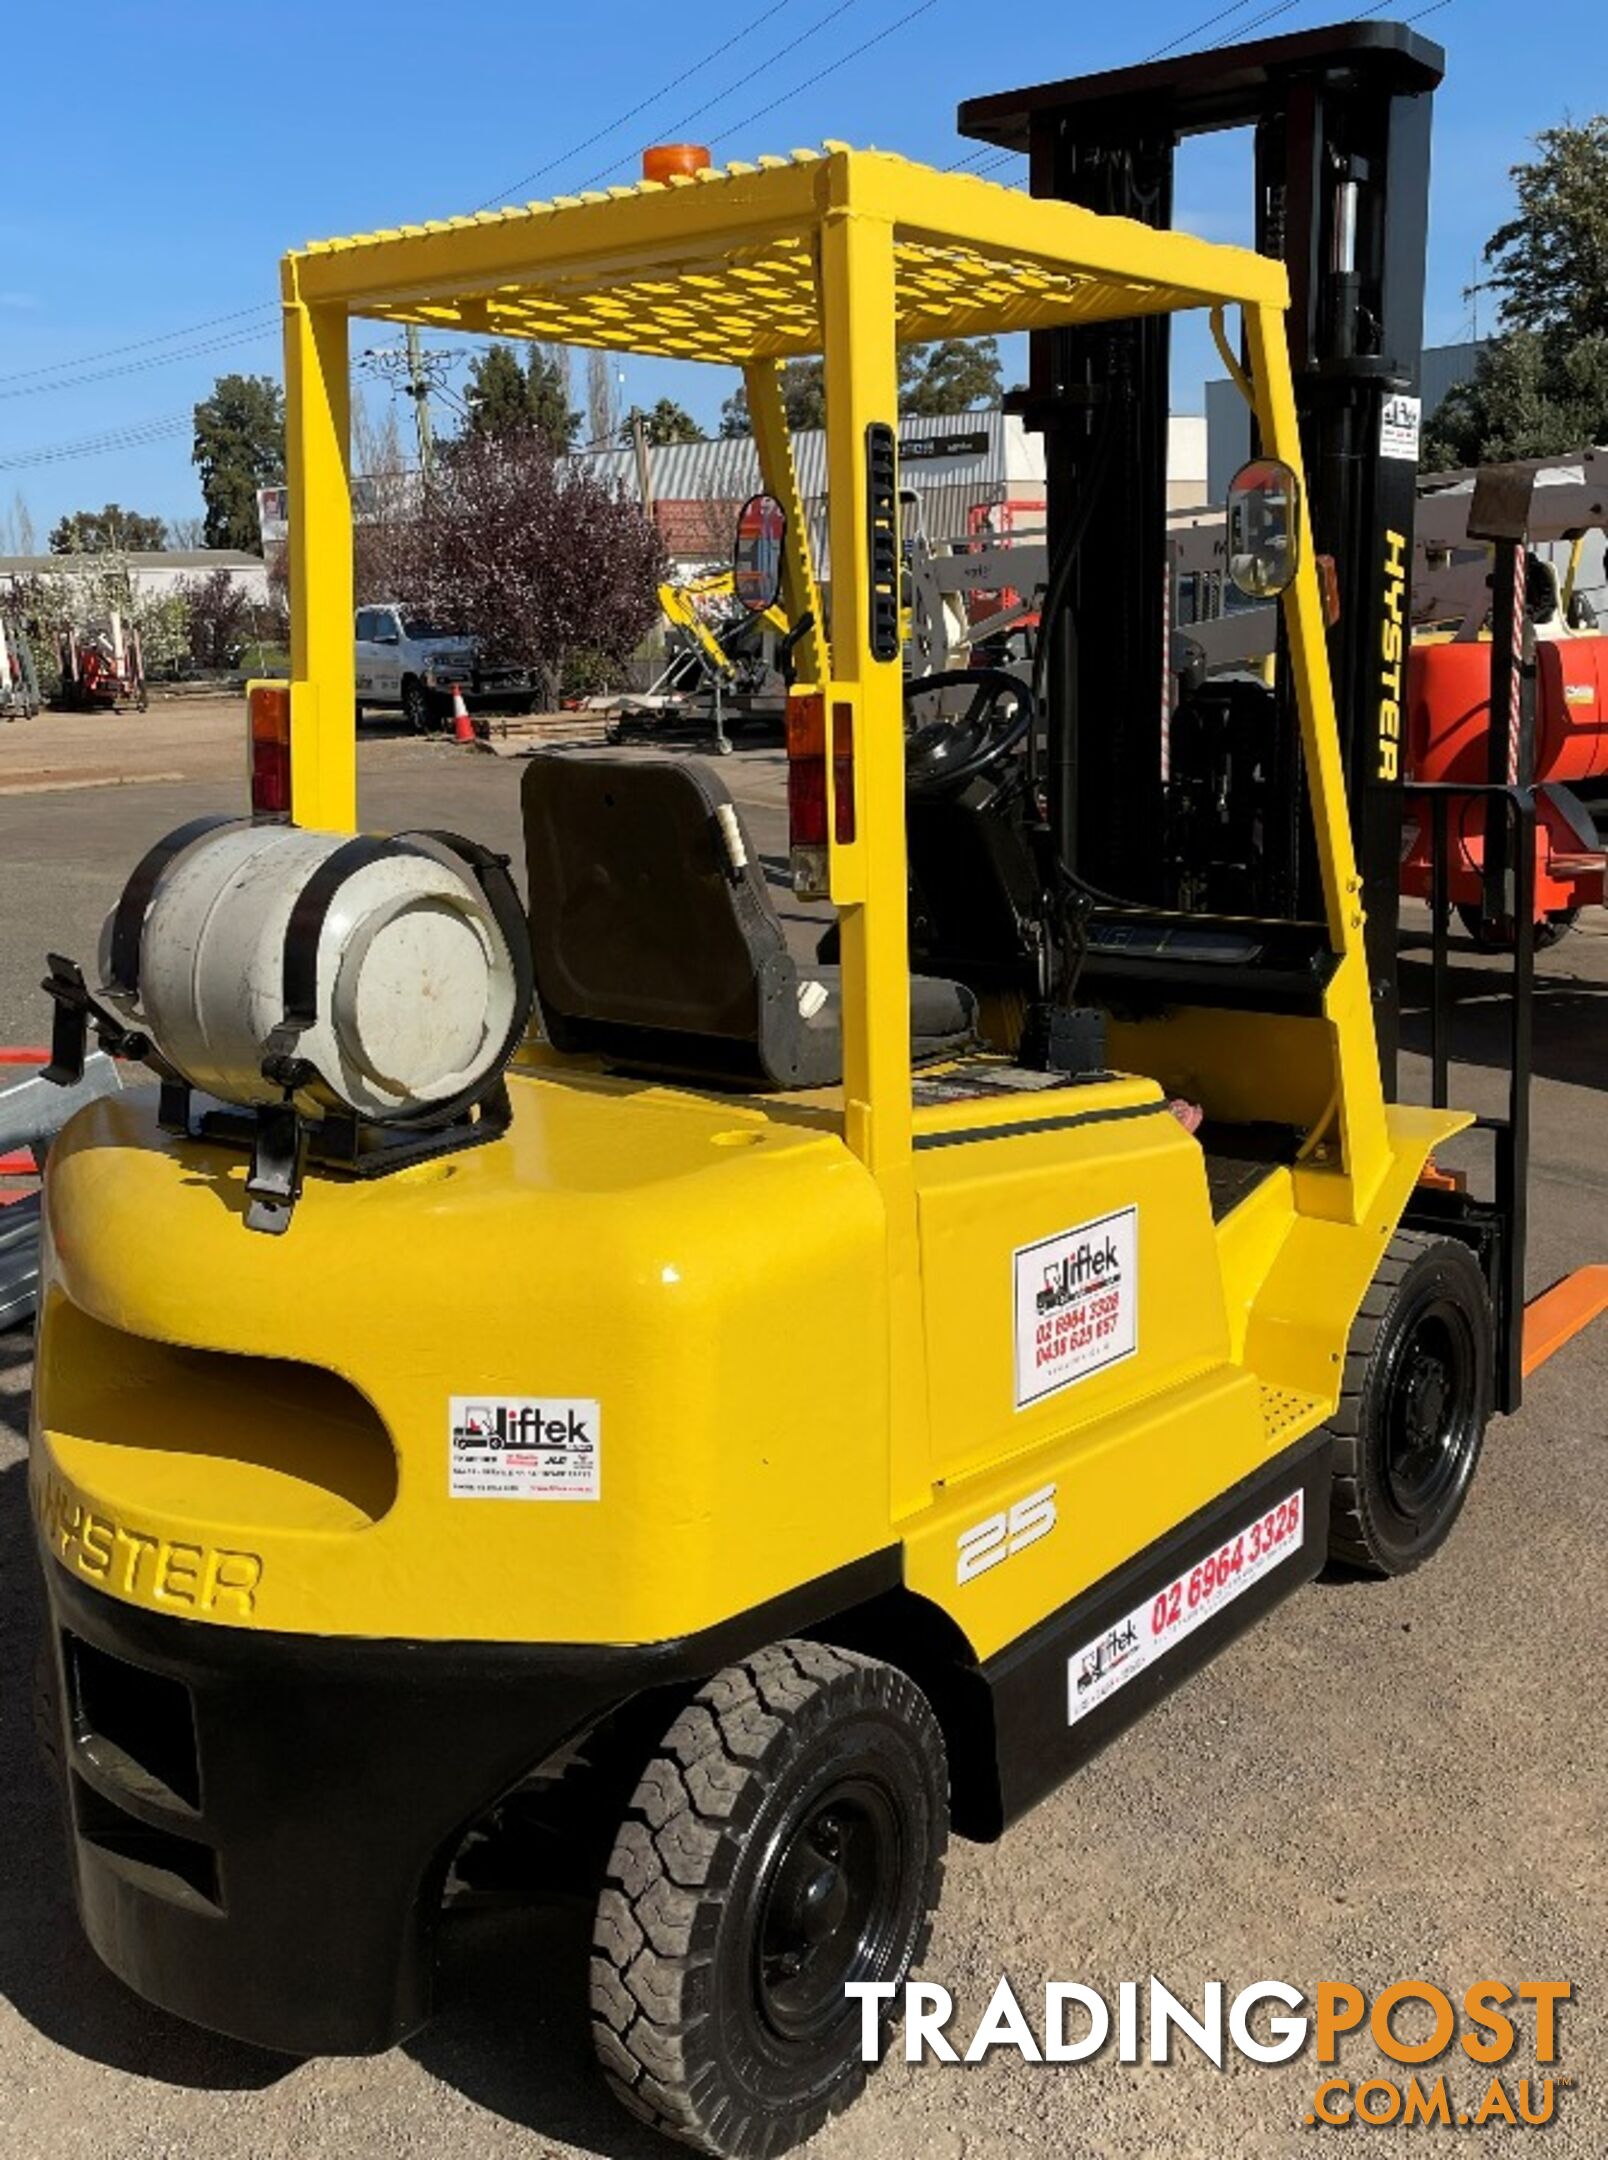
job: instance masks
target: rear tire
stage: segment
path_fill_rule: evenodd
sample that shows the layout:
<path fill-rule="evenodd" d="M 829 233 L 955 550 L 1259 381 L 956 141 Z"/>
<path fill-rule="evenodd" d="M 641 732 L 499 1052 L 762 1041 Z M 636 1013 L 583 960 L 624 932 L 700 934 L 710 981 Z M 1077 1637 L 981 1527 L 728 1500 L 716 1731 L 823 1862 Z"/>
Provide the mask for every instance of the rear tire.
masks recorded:
<path fill-rule="evenodd" d="M 1329 1427 L 1334 1447 L 1329 1553 L 1333 1560 L 1382 1577 L 1406 1574 L 1432 1555 L 1451 1533 L 1474 1474 L 1492 1407 L 1493 1319 L 1484 1275 L 1470 1248 L 1455 1240 L 1399 1231 L 1387 1249 L 1349 1337 L 1341 1400 Z"/>
<path fill-rule="evenodd" d="M 677 1718 L 641 1777 L 614 1847 L 594 1926 L 591 1995 L 595 2045 L 608 2082 L 627 2109 L 662 2132 L 725 2160 L 768 2160 L 807 2139 L 863 2089 L 860 2004 L 843 1995 L 848 1980 L 902 1981 L 925 1949 L 941 1883 L 947 1828 L 947 1768 L 942 1736 L 924 1695 L 894 1667 L 814 1642 L 791 1641 L 769 1647 L 715 1676 Z"/>

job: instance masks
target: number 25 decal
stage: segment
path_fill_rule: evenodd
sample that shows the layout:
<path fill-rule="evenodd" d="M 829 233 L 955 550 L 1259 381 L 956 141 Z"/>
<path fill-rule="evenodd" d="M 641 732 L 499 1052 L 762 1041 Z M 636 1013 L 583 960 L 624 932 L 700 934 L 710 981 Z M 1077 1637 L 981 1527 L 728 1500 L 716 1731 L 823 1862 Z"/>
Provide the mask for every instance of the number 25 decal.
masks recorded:
<path fill-rule="evenodd" d="M 966 1583 L 1048 1535 L 1057 1526 L 1056 1485 L 1050 1484 L 1014 1503 L 1008 1511 L 998 1513 L 959 1535 L 955 1576 L 958 1584 Z"/>

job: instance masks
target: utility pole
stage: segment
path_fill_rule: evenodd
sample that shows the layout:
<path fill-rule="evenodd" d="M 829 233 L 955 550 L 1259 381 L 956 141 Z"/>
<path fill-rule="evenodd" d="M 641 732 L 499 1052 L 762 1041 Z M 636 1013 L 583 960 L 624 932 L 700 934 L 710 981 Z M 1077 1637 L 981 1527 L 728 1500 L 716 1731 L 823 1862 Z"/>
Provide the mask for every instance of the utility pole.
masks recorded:
<path fill-rule="evenodd" d="M 631 426 L 640 498 L 644 516 L 651 521 L 654 514 L 654 505 L 648 445 L 643 414 L 638 409 L 631 414 Z"/>
<path fill-rule="evenodd" d="M 406 353 L 411 395 L 414 402 L 418 452 L 421 471 L 427 483 L 431 476 L 433 464 L 433 442 L 429 405 L 428 385 L 423 366 L 418 326 L 410 322 L 406 327 Z"/>

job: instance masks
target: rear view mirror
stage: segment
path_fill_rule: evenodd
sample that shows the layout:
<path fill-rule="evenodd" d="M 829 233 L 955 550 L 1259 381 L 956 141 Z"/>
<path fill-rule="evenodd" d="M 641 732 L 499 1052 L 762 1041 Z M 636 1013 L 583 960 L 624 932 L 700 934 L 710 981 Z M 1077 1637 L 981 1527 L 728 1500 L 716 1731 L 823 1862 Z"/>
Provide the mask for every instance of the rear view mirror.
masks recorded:
<path fill-rule="evenodd" d="M 1298 480 L 1292 468 L 1277 459 L 1257 458 L 1242 466 L 1230 483 L 1227 500 L 1228 574 L 1236 589 L 1252 599 L 1268 599 L 1283 593 L 1293 580 L 1298 562 Z"/>
<path fill-rule="evenodd" d="M 737 521 L 733 552 L 733 585 L 736 599 L 751 612 L 760 614 L 775 604 L 781 588 L 783 542 L 785 534 L 785 514 L 779 502 L 765 494 L 755 495 L 743 506 Z"/>

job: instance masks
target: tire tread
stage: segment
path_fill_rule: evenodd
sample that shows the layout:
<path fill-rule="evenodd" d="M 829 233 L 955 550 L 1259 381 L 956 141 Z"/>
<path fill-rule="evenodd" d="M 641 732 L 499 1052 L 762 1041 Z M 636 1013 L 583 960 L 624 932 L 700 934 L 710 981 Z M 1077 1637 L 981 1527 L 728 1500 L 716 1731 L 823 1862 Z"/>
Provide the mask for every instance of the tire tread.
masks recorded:
<path fill-rule="evenodd" d="M 1456 1241 L 1399 1228 L 1392 1238 L 1370 1284 L 1348 1338 L 1339 1403 L 1327 1426 L 1333 1440 L 1331 1503 L 1328 1547 L 1330 1559 L 1373 1576 L 1392 1572 L 1383 1566 L 1369 1526 L 1364 1499 L 1363 1459 L 1365 1394 L 1376 1351 L 1399 1291 L 1413 1267 L 1440 1246 Z"/>
<path fill-rule="evenodd" d="M 591 1963 L 591 2011 L 597 2057 L 607 2083 L 629 2112 L 661 2133 L 709 2153 L 763 2160 L 808 2138 L 864 2085 L 863 2066 L 830 2096 L 787 2117 L 748 2117 L 720 2081 L 717 2066 L 698 2046 L 712 1991 L 712 1953 L 733 1870 L 733 1841 L 757 1815 L 767 1783 L 766 1758 L 783 1753 L 787 1733 L 835 1687 L 853 1678 L 885 1710 L 918 1705 L 926 1725 L 917 1724 L 943 1775 L 942 1743 L 925 1700 L 902 1673 L 861 1654 L 814 1642 L 790 1641 L 769 1646 L 714 1676 L 676 1718 L 642 1775 L 616 1842 L 598 1908 Z M 926 1949 L 943 1867 L 939 1835 L 912 1964 Z"/>

